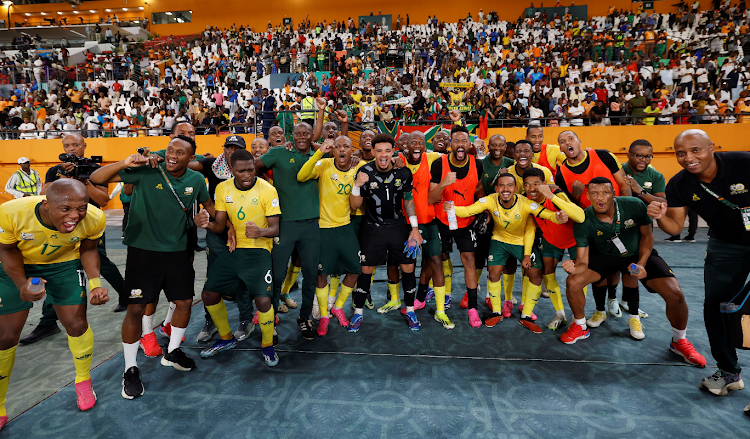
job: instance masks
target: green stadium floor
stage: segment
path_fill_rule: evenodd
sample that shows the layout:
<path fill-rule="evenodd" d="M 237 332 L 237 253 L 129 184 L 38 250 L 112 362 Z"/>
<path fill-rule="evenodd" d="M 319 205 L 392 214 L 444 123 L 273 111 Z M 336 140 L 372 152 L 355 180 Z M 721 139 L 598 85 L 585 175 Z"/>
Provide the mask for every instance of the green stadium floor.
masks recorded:
<path fill-rule="evenodd" d="M 687 337 L 708 360 L 709 369 L 689 367 L 668 350 L 671 332 L 663 301 L 641 288 L 641 307 L 651 316 L 644 320 L 646 338 L 639 342 L 630 338 L 626 320 L 610 318 L 588 338 L 568 347 L 559 341 L 560 333 L 545 329 L 554 312 L 549 300 L 541 299 L 535 311 L 545 332 L 537 336 L 517 325 L 517 314 L 493 328 L 471 328 L 458 303 L 465 289 L 458 254 L 454 254 L 454 307 L 447 312 L 457 326 L 449 332 L 432 320 L 434 302 L 418 313 L 424 327 L 418 332 L 409 331 L 400 313 L 381 315 L 367 309 L 361 332 L 350 334 L 333 322 L 328 336 L 305 342 L 295 324 L 296 310 L 281 316 L 278 366 L 269 369 L 262 361 L 259 329 L 236 348 L 206 360 L 200 358 L 196 336 L 203 323 L 203 306 L 195 305 L 184 348 L 199 363 L 196 370 L 185 373 L 161 366 L 159 360 L 138 356 L 146 393 L 133 402 L 120 397 L 124 366 L 120 345 L 121 315 L 113 314 L 114 302 L 88 312 L 96 338 L 93 380 L 99 403 L 91 410 L 81 414 L 75 403 L 72 362 L 63 333 L 19 349 L 6 403 L 12 420 L 0 435 L 21 438 L 138 438 L 169 437 L 192 438 L 391 437 L 510 438 L 543 437 L 748 438 L 750 420 L 741 413 L 750 398 L 750 392 L 730 392 L 728 397 L 716 397 L 697 389 L 701 378 L 714 372 L 702 318 L 703 268 L 707 229 L 700 229 L 697 243 L 663 243 L 664 234 L 657 230 L 656 248 L 673 269 L 684 290 L 691 312 Z M 108 242 L 112 259 L 124 270 L 124 250 L 112 226 Z M 372 290 L 376 306 L 383 305 L 386 295 L 385 270 L 379 270 Z M 196 257 L 197 285 L 205 272 L 205 254 Z M 23 334 L 35 327 L 39 313 L 35 308 Z M 236 330 L 237 309 L 229 303 L 230 321 Z M 163 300 L 154 323 L 160 322 L 166 310 Z M 586 309 L 589 316 L 595 310 L 591 297 Z M 520 275 L 515 286 L 520 298 Z M 300 302 L 299 289 L 291 295 Z M 486 286 L 486 271 L 480 283 Z"/>

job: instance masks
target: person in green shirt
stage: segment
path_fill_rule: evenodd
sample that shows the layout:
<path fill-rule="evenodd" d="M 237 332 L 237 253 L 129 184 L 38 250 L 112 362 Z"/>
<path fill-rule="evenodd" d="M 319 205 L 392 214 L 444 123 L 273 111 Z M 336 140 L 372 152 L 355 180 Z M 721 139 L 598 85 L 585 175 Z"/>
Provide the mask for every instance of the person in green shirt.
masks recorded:
<path fill-rule="evenodd" d="M 639 139 L 630 144 L 628 155 L 628 161 L 622 164 L 622 168 L 626 175 L 625 180 L 631 188 L 633 196 L 638 197 L 647 205 L 653 201 L 666 202 L 665 195 L 666 184 L 663 174 L 650 165 L 653 158 L 653 148 L 649 141 L 644 139 Z"/>
<path fill-rule="evenodd" d="M 631 197 L 616 197 L 611 180 L 604 177 L 596 177 L 588 183 L 588 197 L 591 204 L 585 211 L 585 222 L 575 224 L 573 229 L 577 248 L 577 260 L 565 260 L 561 266 L 569 275 L 566 282 L 566 295 L 575 320 L 561 338 L 562 343 L 572 344 L 581 339 L 589 338 L 590 333 L 586 324 L 584 309 L 586 299 L 582 288 L 589 284 L 596 283 L 614 273 L 629 271 L 634 278 L 639 279 L 649 292 L 658 294 L 666 301 L 666 313 L 672 327 L 673 336 L 670 350 L 695 366 L 705 367 L 706 361 L 686 339 L 686 328 L 689 310 L 681 289 L 671 269 L 652 247 L 654 242 L 652 220 L 644 203 Z M 639 340 L 645 337 L 637 312 L 628 319 L 631 336 Z M 631 302 L 631 310 L 637 310 L 637 305 Z"/>
<path fill-rule="evenodd" d="M 195 158 L 196 144 L 190 137 L 179 136 L 169 142 L 164 162 L 149 167 L 150 159 L 141 154 L 134 154 L 119 162 L 100 168 L 92 174 L 90 180 L 98 184 L 121 182 L 134 186 L 125 238 L 128 249 L 125 279 L 125 290 L 130 291 L 127 314 L 122 325 L 122 334 L 126 371 L 123 377 L 123 398 L 133 399 L 142 395 L 144 390 L 136 360 L 142 328 L 142 318 L 147 305 L 156 302 L 162 289 L 170 302 L 174 302 L 175 308 L 171 323 L 171 334 L 168 348 L 161 361 L 163 366 L 172 366 L 179 370 L 188 371 L 195 367 L 195 362 L 179 348 L 189 321 L 194 293 L 194 271 L 192 263 L 192 249 L 188 248 L 188 224 L 192 223 L 188 216 L 198 201 L 212 215 L 215 206 L 209 195 L 202 175 L 188 168 L 188 163 Z M 157 355 L 161 355 L 160 347 Z"/>
<path fill-rule="evenodd" d="M 272 148 L 265 154 L 255 161 L 259 175 L 268 170 L 273 170 L 273 182 L 278 192 L 280 205 L 282 211 L 279 234 L 272 251 L 273 269 L 273 293 L 272 302 L 274 307 L 278 308 L 282 288 L 287 272 L 287 266 L 295 248 L 299 254 L 303 276 L 302 293 L 302 303 L 297 323 L 305 339 L 310 340 L 314 338 L 313 322 L 310 318 L 315 294 L 320 244 L 320 231 L 318 226 L 319 208 L 318 183 L 314 180 L 299 182 L 297 176 L 302 167 L 313 154 L 312 145 L 313 128 L 307 123 L 301 122 L 296 125 L 293 132 L 293 147 L 291 151 L 284 148 Z"/>

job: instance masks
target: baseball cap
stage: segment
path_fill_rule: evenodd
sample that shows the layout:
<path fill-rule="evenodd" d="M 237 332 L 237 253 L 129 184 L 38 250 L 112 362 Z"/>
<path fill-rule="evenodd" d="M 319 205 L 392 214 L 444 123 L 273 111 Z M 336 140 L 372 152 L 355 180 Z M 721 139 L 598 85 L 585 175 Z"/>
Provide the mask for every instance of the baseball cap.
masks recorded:
<path fill-rule="evenodd" d="M 226 147 L 231 145 L 236 146 L 242 149 L 246 149 L 246 143 L 243 137 L 236 135 L 230 135 L 232 136 L 227 137 L 223 146 Z"/>
<path fill-rule="evenodd" d="M 20 157 L 17 161 L 18 164 L 22 164 L 25 163 L 30 162 L 30 159 L 26 157 Z"/>

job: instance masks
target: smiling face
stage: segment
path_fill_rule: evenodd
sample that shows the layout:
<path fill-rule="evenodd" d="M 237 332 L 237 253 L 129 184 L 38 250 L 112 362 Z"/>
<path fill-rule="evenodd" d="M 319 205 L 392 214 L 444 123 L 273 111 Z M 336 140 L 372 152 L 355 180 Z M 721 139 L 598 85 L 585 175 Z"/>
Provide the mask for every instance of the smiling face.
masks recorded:
<path fill-rule="evenodd" d="M 256 159 L 260 157 L 267 152 L 270 148 L 268 141 L 262 138 L 255 138 L 251 144 L 251 152 Z M 226 147 L 225 150 L 226 153 Z"/>
<path fill-rule="evenodd" d="M 390 143 L 386 142 L 382 142 L 374 145 L 373 151 L 375 158 L 376 166 L 379 171 L 387 171 L 391 169 L 392 165 L 391 159 L 393 152 L 393 147 Z"/>
<path fill-rule="evenodd" d="M 515 149 L 514 159 L 518 167 L 518 168 L 523 170 L 528 168 L 532 166 L 533 154 L 532 146 L 526 143 L 517 143 Z"/>
<path fill-rule="evenodd" d="M 175 138 L 169 144 L 165 153 L 166 170 L 171 173 L 178 173 L 186 169 L 188 163 L 195 158 L 195 153 L 191 145 L 185 141 Z"/>
<path fill-rule="evenodd" d="M 270 147 L 274 147 L 281 146 L 286 142 L 286 138 L 284 132 L 282 128 L 278 126 L 274 126 L 269 129 L 268 138 L 268 142 Z"/>
<path fill-rule="evenodd" d="M 546 183 L 543 180 L 536 176 L 530 176 L 525 178 L 524 179 L 523 187 L 526 193 L 526 197 L 530 199 L 535 201 L 539 201 L 545 197 L 539 192 L 539 186 L 540 186 Z"/>
<path fill-rule="evenodd" d="M 588 184 L 588 186 L 588 192 L 587 196 L 595 212 L 599 214 L 606 214 L 613 205 L 614 201 L 614 191 L 612 185 L 608 183 Z"/>
<path fill-rule="evenodd" d="M 192 124 L 184 122 L 179 124 L 178 124 L 175 130 L 174 134 L 171 135 L 172 138 L 176 138 L 177 136 L 182 135 L 187 137 L 195 141 L 195 129 Z"/>
<path fill-rule="evenodd" d="M 715 145 L 707 136 L 688 135 L 684 136 L 679 136 L 675 139 L 674 146 L 676 157 L 679 164 L 688 172 L 692 174 L 701 174 L 715 164 Z"/>
<path fill-rule="evenodd" d="M 441 153 L 445 153 L 448 149 L 450 139 L 448 133 L 444 131 L 440 130 L 434 136 L 432 141 L 433 145 L 433 151 Z"/>
<path fill-rule="evenodd" d="M 450 143 L 452 151 L 453 159 L 458 162 L 462 162 L 467 159 L 467 152 L 471 145 L 470 140 L 468 133 L 462 132 L 456 132 L 451 135 L 451 143 Z"/>
<path fill-rule="evenodd" d="M 407 160 L 409 163 L 414 165 L 420 163 L 422 157 L 426 150 L 426 144 L 424 134 L 420 132 L 414 132 L 410 137 L 408 144 L 406 145 L 405 152 Z"/>
<path fill-rule="evenodd" d="M 544 140 L 544 136 L 542 128 L 530 128 L 526 137 L 526 139 L 532 143 L 533 147 L 533 151 L 536 153 L 541 151 L 541 146 Z"/>
<path fill-rule="evenodd" d="M 501 135 L 494 135 L 490 138 L 488 147 L 489 153 L 492 160 L 501 160 L 505 153 L 507 147 L 507 143 L 505 138 Z"/>
<path fill-rule="evenodd" d="M 309 124 L 305 123 L 300 123 L 295 126 L 292 136 L 295 148 L 299 151 L 303 153 L 307 152 L 310 148 L 312 143 L 312 129 Z"/>
<path fill-rule="evenodd" d="M 495 186 L 496 193 L 498 193 L 501 201 L 505 203 L 511 202 L 516 192 L 516 181 L 514 177 L 510 176 L 499 177 Z"/>

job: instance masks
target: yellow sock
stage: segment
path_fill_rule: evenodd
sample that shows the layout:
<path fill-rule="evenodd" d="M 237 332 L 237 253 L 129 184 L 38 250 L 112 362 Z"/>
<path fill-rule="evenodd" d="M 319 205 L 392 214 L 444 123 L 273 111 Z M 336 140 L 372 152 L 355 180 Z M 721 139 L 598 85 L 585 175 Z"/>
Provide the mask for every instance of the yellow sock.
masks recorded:
<path fill-rule="evenodd" d="M 436 308 L 437 312 L 445 312 L 445 287 L 434 287 L 434 291 L 436 303 Z"/>
<path fill-rule="evenodd" d="M 530 282 L 527 276 L 523 276 L 522 285 L 522 298 L 521 303 L 524 304 L 526 303 L 527 297 L 528 286 Z"/>
<path fill-rule="evenodd" d="M 17 345 L 5 350 L 0 350 L 0 416 L 7 416 L 5 405 L 9 381 L 14 364 L 15 356 Z"/>
<path fill-rule="evenodd" d="M 345 286 L 347 285 L 341 284 L 341 291 L 335 304 L 335 308 L 339 309 L 343 308 L 344 305 L 351 294 L 354 288 L 350 287 Z"/>
<path fill-rule="evenodd" d="M 493 282 L 488 279 L 488 289 L 493 312 L 501 312 L 503 306 L 501 298 L 502 290 L 501 281 Z"/>
<path fill-rule="evenodd" d="M 450 296 L 452 288 L 452 278 L 453 268 L 452 263 L 450 259 L 442 262 L 442 266 L 445 279 L 445 292 L 446 296 Z"/>
<path fill-rule="evenodd" d="M 544 276 L 543 280 L 551 299 L 553 306 L 556 311 L 560 311 L 564 309 L 561 294 L 561 290 L 554 273 L 551 273 Z"/>
<path fill-rule="evenodd" d="M 431 277 L 429 281 L 429 286 L 432 287 L 434 287 L 433 281 Z"/>
<path fill-rule="evenodd" d="M 528 302 L 525 302 L 524 307 L 522 314 L 527 316 L 531 315 L 538 300 L 541 295 L 541 285 L 535 285 L 529 282 L 528 285 L 528 290 L 526 298 L 527 298 Z"/>
<path fill-rule="evenodd" d="M 284 282 L 282 286 L 282 294 L 289 294 L 292 286 L 296 281 L 299 274 L 301 270 L 301 267 L 296 267 L 291 263 L 288 268 L 286 276 Z"/>
<path fill-rule="evenodd" d="M 481 277 L 483 270 L 484 269 L 478 268 L 480 269 L 476 269 L 477 277 L 477 282 L 479 286 L 481 284 L 480 279 L 481 281 Z"/>
<path fill-rule="evenodd" d="M 330 286 L 329 297 L 336 297 L 336 294 L 339 287 L 340 283 L 341 276 L 330 276 L 329 284 Z"/>
<path fill-rule="evenodd" d="M 399 301 L 400 298 L 399 293 L 399 284 L 397 283 L 392 283 L 388 282 L 388 289 L 389 291 L 390 301 Z"/>
<path fill-rule="evenodd" d="M 502 281 L 504 286 L 505 300 L 508 301 L 513 301 L 513 288 L 515 280 L 515 274 L 502 274 Z"/>
<path fill-rule="evenodd" d="M 228 341 L 232 336 L 227 314 L 227 310 L 223 299 L 221 299 L 217 304 L 206 306 L 206 308 L 211 316 L 214 323 L 221 338 Z"/>
<path fill-rule="evenodd" d="M 273 307 L 266 312 L 258 312 L 259 323 L 261 327 L 262 339 L 261 343 L 261 347 L 271 346 L 273 342 L 274 316 Z"/>
<path fill-rule="evenodd" d="M 586 297 L 587 293 L 587 286 L 584 286 L 583 290 L 584 294 L 584 298 Z"/>
<path fill-rule="evenodd" d="M 327 284 L 325 288 L 316 288 L 315 293 L 317 298 L 320 311 L 321 318 L 328 316 L 327 304 L 328 296 L 328 291 L 329 289 Z"/>
<path fill-rule="evenodd" d="M 91 379 L 90 373 L 93 356 L 94 336 L 90 326 L 89 326 L 82 336 L 74 337 L 68 336 L 68 340 L 69 348 L 73 356 L 76 373 L 75 383 L 86 381 Z"/>
<path fill-rule="evenodd" d="M 372 287 L 374 280 L 377 269 L 377 267 L 374 267 L 373 270 L 371 277 L 371 284 L 370 286 Z"/>

